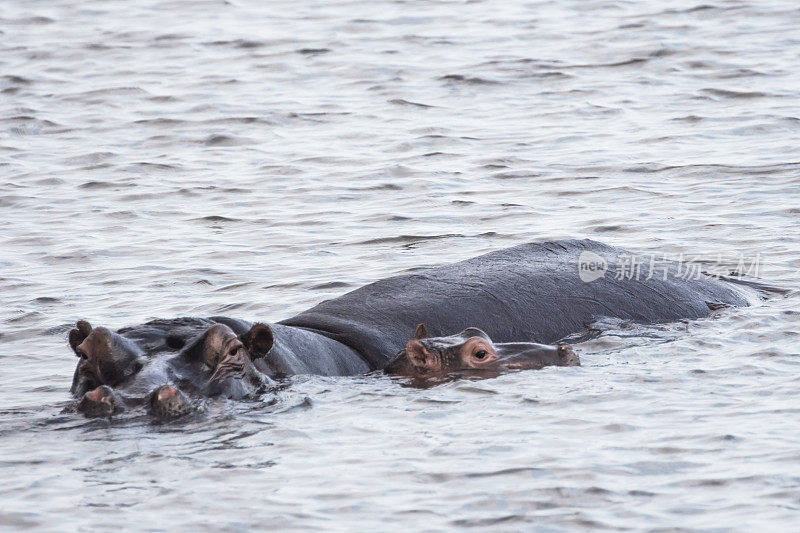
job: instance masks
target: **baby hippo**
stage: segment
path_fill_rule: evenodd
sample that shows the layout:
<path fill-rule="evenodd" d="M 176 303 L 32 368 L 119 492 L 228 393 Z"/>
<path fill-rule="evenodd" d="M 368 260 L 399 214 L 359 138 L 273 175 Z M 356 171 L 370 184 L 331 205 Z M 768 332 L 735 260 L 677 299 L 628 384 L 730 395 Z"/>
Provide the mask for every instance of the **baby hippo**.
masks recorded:
<path fill-rule="evenodd" d="M 425 324 L 419 324 L 413 336 L 402 350 L 387 365 L 383 370 L 388 374 L 422 378 L 441 377 L 455 373 L 493 377 L 505 372 L 516 370 L 537 369 L 547 366 L 580 366 L 580 361 L 574 351 L 566 344 L 559 344 L 555 346 L 524 342 L 516 343 L 494 343 L 486 333 L 477 328 L 469 328 L 455 335 L 444 337 L 430 337 Z"/>

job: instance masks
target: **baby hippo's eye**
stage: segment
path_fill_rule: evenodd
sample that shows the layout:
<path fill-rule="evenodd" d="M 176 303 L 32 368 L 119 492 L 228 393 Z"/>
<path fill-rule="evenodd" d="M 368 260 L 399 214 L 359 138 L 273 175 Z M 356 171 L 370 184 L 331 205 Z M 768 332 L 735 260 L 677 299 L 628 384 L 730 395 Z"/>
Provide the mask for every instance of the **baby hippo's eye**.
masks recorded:
<path fill-rule="evenodd" d="M 484 360 L 487 356 L 488 355 L 486 350 L 480 350 L 474 354 L 475 358 L 479 360 Z"/>

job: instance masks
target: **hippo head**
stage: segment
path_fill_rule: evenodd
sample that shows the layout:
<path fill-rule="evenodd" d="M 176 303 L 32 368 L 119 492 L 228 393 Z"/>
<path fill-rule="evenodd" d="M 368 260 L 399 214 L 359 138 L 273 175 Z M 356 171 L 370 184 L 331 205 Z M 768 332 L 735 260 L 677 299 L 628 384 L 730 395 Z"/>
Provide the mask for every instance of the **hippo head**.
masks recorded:
<path fill-rule="evenodd" d="M 202 378 L 201 390 L 205 396 L 223 396 L 238 399 L 252 394 L 258 390 L 268 378 L 256 369 L 252 361 L 265 356 L 272 347 L 274 340 L 271 328 L 265 324 L 257 323 L 245 334 L 238 336 L 228 325 L 216 324 L 210 327 L 193 341 L 182 351 L 181 356 L 192 365 L 195 373 Z"/>
<path fill-rule="evenodd" d="M 575 366 L 580 364 L 578 357 L 570 347 L 565 344 L 554 346 L 523 342 L 519 343 L 494 343 L 485 332 L 477 328 L 468 328 L 455 335 L 444 337 L 430 337 L 424 324 L 420 324 L 404 349 L 395 356 L 384 369 L 387 374 L 424 378 L 429 377 L 440 377 L 455 373 L 476 376 L 490 377 L 514 370 L 537 369 L 550 365 L 563 366 Z"/>
<path fill-rule="evenodd" d="M 74 352 L 80 359 L 74 374 L 71 392 L 77 397 L 81 397 L 86 393 L 103 385 L 116 386 L 126 381 L 140 371 L 144 363 L 144 352 L 133 342 L 103 327 L 93 328 L 87 321 L 79 321 L 69 334 L 69 343 Z"/>

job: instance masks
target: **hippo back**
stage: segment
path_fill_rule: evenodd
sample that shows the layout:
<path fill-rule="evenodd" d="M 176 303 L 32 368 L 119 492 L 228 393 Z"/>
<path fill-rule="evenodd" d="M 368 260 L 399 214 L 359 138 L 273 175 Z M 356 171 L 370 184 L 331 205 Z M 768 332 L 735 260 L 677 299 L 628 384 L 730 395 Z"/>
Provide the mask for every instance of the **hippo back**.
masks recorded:
<path fill-rule="evenodd" d="M 628 270 L 630 252 L 590 240 L 566 240 L 519 245 L 457 263 L 384 279 L 322 303 L 281 323 L 313 330 L 346 344 L 360 353 L 374 369 L 382 368 L 390 358 L 402 348 L 418 323 L 424 322 L 432 336 L 444 336 L 473 326 L 487 332 L 495 342 L 528 342 L 553 343 L 566 336 L 583 330 L 599 317 L 605 316 L 645 323 L 653 323 L 703 317 L 719 305 L 747 306 L 754 293 L 733 284 L 707 276 L 696 279 L 682 279 L 676 263 L 659 263 L 653 275 L 649 276 L 649 264 L 645 264 L 638 276 Z M 592 281 L 583 281 L 579 273 L 579 257 L 597 260 L 598 255 L 607 262 L 606 274 Z"/>

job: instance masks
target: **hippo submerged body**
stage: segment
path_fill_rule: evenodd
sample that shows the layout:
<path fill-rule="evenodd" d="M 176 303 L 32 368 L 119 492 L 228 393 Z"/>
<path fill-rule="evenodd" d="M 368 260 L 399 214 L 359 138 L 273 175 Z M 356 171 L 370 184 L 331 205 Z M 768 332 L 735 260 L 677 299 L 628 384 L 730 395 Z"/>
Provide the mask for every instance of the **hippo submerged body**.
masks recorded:
<path fill-rule="evenodd" d="M 385 368 L 403 368 L 403 374 L 425 369 L 425 353 L 437 353 L 438 360 L 456 362 L 461 355 L 464 364 L 480 367 L 482 354 L 516 363 L 496 368 L 536 368 L 550 364 L 577 364 L 577 356 L 549 346 L 569 335 L 584 331 L 590 323 L 603 316 L 644 323 L 653 323 L 704 317 L 720 306 L 747 306 L 756 293 L 746 287 L 704 275 L 692 280 L 680 277 L 677 263 L 660 263 L 656 273 L 628 271 L 629 252 L 589 240 L 567 240 L 525 244 L 456 263 L 384 279 L 320 304 L 292 318 L 271 324 L 255 324 L 226 317 L 165 319 L 113 332 L 81 322 L 70 334 L 70 344 L 80 359 L 71 391 L 89 406 L 83 411 L 107 413 L 125 403 L 150 402 L 150 412 L 183 413 L 181 388 L 196 396 L 224 395 L 236 398 L 246 396 L 276 378 L 296 374 L 352 375 Z M 603 269 L 586 282 L 578 269 L 586 260 Z M 422 336 L 418 328 L 411 342 L 409 336 L 421 322 L 427 326 Z M 408 354 L 407 363 L 399 364 L 396 356 L 401 352 Z M 115 389 L 128 398 L 125 402 L 113 396 Z M 469 348 L 487 342 L 486 350 Z M 441 371 L 453 366 L 439 365 Z"/>

